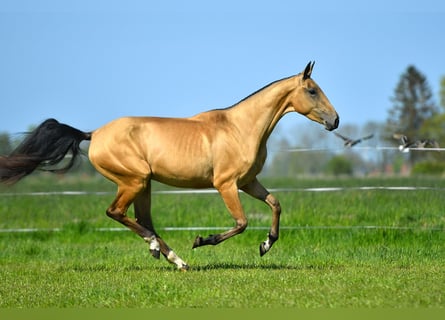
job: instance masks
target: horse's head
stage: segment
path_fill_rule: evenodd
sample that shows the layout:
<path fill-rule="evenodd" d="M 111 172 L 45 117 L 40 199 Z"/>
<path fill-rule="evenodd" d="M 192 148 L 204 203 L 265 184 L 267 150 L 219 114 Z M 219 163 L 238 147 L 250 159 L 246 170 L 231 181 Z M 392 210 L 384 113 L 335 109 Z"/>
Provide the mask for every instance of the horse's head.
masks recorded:
<path fill-rule="evenodd" d="M 295 111 L 305 116 L 314 121 L 324 125 L 326 129 L 330 131 L 336 129 L 339 124 L 339 117 L 336 111 L 320 88 L 310 76 L 315 62 L 309 62 L 303 72 L 296 76 L 295 78 L 298 83 L 296 88 L 293 93 L 291 104 Z"/>

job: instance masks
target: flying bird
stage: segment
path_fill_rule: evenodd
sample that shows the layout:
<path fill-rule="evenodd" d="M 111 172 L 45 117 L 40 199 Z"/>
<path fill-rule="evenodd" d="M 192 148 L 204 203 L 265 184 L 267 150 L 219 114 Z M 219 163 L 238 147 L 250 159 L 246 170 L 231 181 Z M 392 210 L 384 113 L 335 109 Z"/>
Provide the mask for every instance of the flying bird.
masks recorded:
<path fill-rule="evenodd" d="M 437 141 L 433 139 L 424 139 L 422 140 L 416 141 L 416 147 L 419 148 L 426 148 L 429 146 L 432 148 L 438 148 L 440 147 Z"/>
<path fill-rule="evenodd" d="M 367 136 L 357 139 L 352 139 L 344 136 L 336 132 L 334 132 L 334 134 L 341 138 L 343 141 L 344 139 L 344 146 L 347 147 L 351 147 L 365 140 L 370 139 L 375 135 L 373 134 L 371 134 Z"/>
<path fill-rule="evenodd" d="M 395 133 L 394 135 L 393 133 L 393 138 L 400 140 L 399 150 L 403 152 L 409 152 L 409 148 L 414 148 L 419 149 L 426 148 L 430 146 L 434 148 L 439 148 L 439 146 L 438 142 L 432 139 L 424 139 L 420 140 L 412 141 L 405 135 L 397 133 Z"/>
<path fill-rule="evenodd" d="M 392 135 L 394 139 L 400 140 L 399 150 L 403 152 L 409 152 L 409 149 L 415 145 L 415 142 L 409 140 L 409 139 L 406 135 L 397 133 L 396 133 Z"/>

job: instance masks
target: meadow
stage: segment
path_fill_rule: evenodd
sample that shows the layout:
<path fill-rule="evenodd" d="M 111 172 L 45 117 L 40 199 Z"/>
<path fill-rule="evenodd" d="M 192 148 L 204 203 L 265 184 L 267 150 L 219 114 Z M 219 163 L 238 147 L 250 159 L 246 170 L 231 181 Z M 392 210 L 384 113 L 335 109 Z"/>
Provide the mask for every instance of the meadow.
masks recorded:
<path fill-rule="evenodd" d="M 271 220 L 271 213 L 266 205 L 240 194 L 250 224 L 244 233 L 218 245 L 191 249 L 196 234 L 206 235 L 228 229 L 234 224 L 219 196 L 213 193 L 193 194 L 171 194 L 159 192 L 172 189 L 155 184 L 152 209 L 155 226 L 162 237 L 191 268 L 187 273 L 178 271 L 164 259 L 156 260 L 150 256 L 147 244 L 137 236 L 106 216 L 104 212 L 114 197 L 114 185 L 101 178 L 41 175 L 31 177 L 9 188 L 0 187 L 0 308 L 93 307 L 187 307 L 314 308 L 385 307 L 389 308 L 422 307 L 445 307 L 445 179 L 428 177 L 394 178 L 325 178 L 303 179 L 261 179 L 268 188 L 275 189 L 282 206 L 280 238 L 265 256 L 259 257 L 259 243 L 265 239 Z M 89 191 L 89 194 L 31 194 L 31 192 Z M 327 191 L 315 191 L 309 188 L 334 188 Z M 204 230 L 189 230 L 197 226 Z"/>

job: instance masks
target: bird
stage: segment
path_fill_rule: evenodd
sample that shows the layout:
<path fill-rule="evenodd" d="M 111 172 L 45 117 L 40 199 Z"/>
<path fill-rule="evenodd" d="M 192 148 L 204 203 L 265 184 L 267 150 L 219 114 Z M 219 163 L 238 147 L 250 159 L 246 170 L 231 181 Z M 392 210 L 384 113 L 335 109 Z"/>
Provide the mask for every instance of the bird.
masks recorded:
<path fill-rule="evenodd" d="M 433 148 L 438 148 L 440 147 L 438 142 L 436 140 L 432 139 L 425 139 L 417 141 L 416 142 L 416 147 L 419 148 L 425 148 L 429 146 Z"/>
<path fill-rule="evenodd" d="M 409 152 L 410 147 L 411 148 L 422 149 L 427 147 L 430 146 L 434 148 L 439 148 L 439 146 L 438 142 L 433 139 L 424 139 L 413 141 L 409 139 L 406 135 L 398 133 L 394 133 L 396 134 L 393 134 L 393 138 L 400 140 L 401 144 L 399 146 L 399 150 L 403 152 Z"/>
<path fill-rule="evenodd" d="M 409 139 L 406 135 L 398 133 L 393 134 L 393 136 L 394 139 L 400 140 L 399 150 L 405 153 L 408 152 L 411 147 L 415 147 L 414 146 L 415 143 L 409 140 Z"/>
<path fill-rule="evenodd" d="M 351 147 L 365 140 L 370 139 L 375 135 L 373 134 L 371 134 L 367 136 L 360 138 L 356 139 L 352 139 L 344 136 L 336 132 L 333 133 L 344 141 L 344 146 L 347 147 Z"/>

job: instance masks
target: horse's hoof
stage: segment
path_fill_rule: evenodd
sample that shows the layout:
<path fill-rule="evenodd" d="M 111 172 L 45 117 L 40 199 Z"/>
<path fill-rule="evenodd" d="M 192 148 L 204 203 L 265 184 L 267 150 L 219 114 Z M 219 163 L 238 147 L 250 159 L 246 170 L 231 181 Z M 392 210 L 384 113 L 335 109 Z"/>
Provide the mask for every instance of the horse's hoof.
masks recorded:
<path fill-rule="evenodd" d="M 264 241 L 263 243 L 261 243 L 259 248 L 260 254 L 260 256 L 262 256 L 266 253 L 267 253 L 268 250 L 266 250 Z"/>
<path fill-rule="evenodd" d="M 193 249 L 202 245 L 203 239 L 201 236 L 197 236 L 194 241 L 192 248 Z"/>
<path fill-rule="evenodd" d="M 179 270 L 183 272 L 184 272 L 188 271 L 190 267 L 186 264 L 182 264 L 182 266 L 178 267 Z"/>
<path fill-rule="evenodd" d="M 155 250 L 150 249 L 150 252 L 152 256 L 156 259 L 160 259 L 160 250 L 153 249 Z"/>
<path fill-rule="evenodd" d="M 269 251 L 275 241 L 278 240 L 278 236 L 273 236 L 269 233 L 268 232 L 268 237 L 265 241 L 260 244 L 260 256 L 262 256 L 267 252 Z"/>

